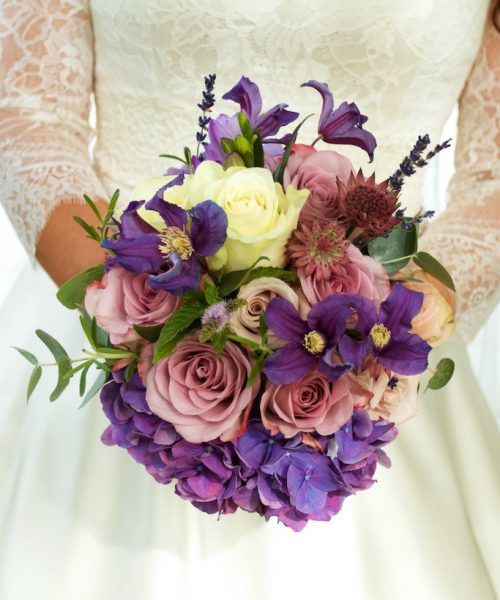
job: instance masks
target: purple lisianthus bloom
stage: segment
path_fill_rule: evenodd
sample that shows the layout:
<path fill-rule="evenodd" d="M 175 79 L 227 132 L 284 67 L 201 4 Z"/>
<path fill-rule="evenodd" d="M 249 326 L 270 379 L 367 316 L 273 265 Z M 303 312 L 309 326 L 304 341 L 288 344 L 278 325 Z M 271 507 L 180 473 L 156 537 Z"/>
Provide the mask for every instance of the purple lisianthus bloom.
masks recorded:
<path fill-rule="evenodd" d="M 344 296 L 339 295 L 329 297 L 317 303 L 309 312 L 306 321 L 301 318 L 296 308 L 288 301 L 279 297 L 272 299 L 265 312 L 266 325 L 278 336 L 289 343 L 274 352 L 264 363 L 264 372 L 270 381 L 277 384 L 288 384 L 298 380 L 316 365 L 332 382 L 354 366 L 349 362 L 335 362 L 332 356 L 339 340 L 346 330 L 347 322 L 353 311 Z"/>
<path fill-rule="evenodd" d="M 137 273 L 150 272 L 149 283 L 152 287 L 165 290 L 175 295 L 180 295 L 189 290 L 197 288 L 199 284 L 200 268 L 197 257 L 212 256 L 220 249 L 226 240 L 227 216 L 224 210 L 211 200 L 207 200 L 197 205 L 188 211 L 163 200 L 162 195 L 167 186 L 163 186 L 146 205 L 146 209 L 158 212 L 166 225 L 160 232 L 148 224 L 136 213 L 145 201 L 132 201 L 123 214 L 119 226 L 120 236 L 115 240 L 109 239 L 102 243 L 103 247 L 114 252 L 113 263 Z"/>
<path fill-rule="evenodd" d="M 399 284 L 395 284 L 389 296 L 381 305 L 378 311 L 373 302 L 359 296 L 343 296 L 350 302 L 357 315 L 357 322 L 354 336 L 349 332 L 341 337 L 338 347 L 344 360 L 354 364 L 356 368 L 360 368 L 364 358 L 368 354 L 375 356 L 379 362 L 389 369 L 401 375 L 414 375 L 424 372 L 428 365 L 428 357 L 431 347 L 428 343 L 417 335 L 410 333 L 412 326 L 412 320 L 419 312 L 423 302 L 423 294 L 410 290 Z"/>
<path fill-rule="evenodd" d="M 334 105 L 333 96 L 327 84 L 312 80 L 302 84 L 302 86 L 311 87 L 317 90 L 321 95 L 323 99 L 323 105 L 318 127 L 318 133 L 325 142 L 332 144 L 346 144 L 356 146 L 367 152 L 372 162 L 374 150 L 377 144 L 374 136 L 369 132 L 362 128 L 363 124 L 367 121 L 367 117 L 361 114 L 356 104 L 344 102 L 334 111 Z"/>
<path fill-rule="evenodd" d="M 223 95 L 223 99 L 235 101 L 239 104 L 242 112 L 244 112 L 254 131 L 259 131 L 266 155 L 276 156 L 277 152 L 276 146 L 286 144 L 289 138 L 277 139 L 271 139 L 283 127 L 297 119 L 299 113 L 287 110 L 288 104 L 278 104 L 262 114 L 262 98 L 258 86 L 248 78 L 243 76 L 233 88 Z M 206 145 L 204 157 L 222 164 L 226 155 L 221 146 L 221 138 L 227 138 L 233 140 L 241 133 L 237 114 L 232 116 L 222 115 L 210 121 L 209 130 L 210 143 Z M 265 147 L 269 145 L 269 150 Z"/>

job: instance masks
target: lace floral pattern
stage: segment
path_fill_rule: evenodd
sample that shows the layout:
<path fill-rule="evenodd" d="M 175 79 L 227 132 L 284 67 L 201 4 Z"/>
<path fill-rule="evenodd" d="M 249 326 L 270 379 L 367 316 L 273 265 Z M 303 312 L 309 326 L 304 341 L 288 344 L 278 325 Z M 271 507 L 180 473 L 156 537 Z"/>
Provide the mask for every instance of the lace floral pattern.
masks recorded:
<path fill-rule="evenodd" d="M 82 193 L 104 197 L 119 186 L 124 200 L 139 179 L 163 171 L 167 165 L 157 154 L 192 145 L 198 111 L 196 103 L 203 74 L 217 72 L 217 93 L 229 89 L 243 72 L 260 83 L 266 107 L 287 98 L 294 84 L 298 91 L 289 104 L 306 114 L 319 112 L 319 98 L 310 90 L 298 88 L 302 82 L 311 78 L 330 82 L 336 102 L 355 101 L 370 119 L 368 125 L 378 139 L 375 163 L 379 179 L 389 175 L 420 133 L 428 133 L 436 140 L 462 89 L 479 49 L 489 0 L 428 0 L 406 4 L 395 0 L 315 0 L 307 5 L 301 0 L 207 1 L 201 0 L 89 0 L 20 0 L 4 0 L 0 7 L 1 66 L 0 101 L 0 192 L 7 211 L 31 255 L 50 211 L 60 202 L 80 198 Z M 461 294 L 459 305 L 462 321 L 477 323 L 489 310 L 499 284 L 491 242 L 498 234 L 492 214 L 498 218 L 498 159 L 498 143 L 492 121 L 498 118 L 498 67 L 491 63 L 483 46 L 462 97 L 457 172 L 450 191 L 452 209 L 432 225 L 432 248 L 453 273 Z M 422 173 L 411 178 L 403 191 L 403 202 L 414 212 L 421 203 Z M 96 98 L 98 135 L 92 160 L 88 150 L 92 132 L 88 124 L 89 100 L 93 90 Z M 356 166 L 371 171 L 363 153 L 355 148 L 343 148 Z M 304 133 L 312 139 L 314 124 L 311 118 Z"/>

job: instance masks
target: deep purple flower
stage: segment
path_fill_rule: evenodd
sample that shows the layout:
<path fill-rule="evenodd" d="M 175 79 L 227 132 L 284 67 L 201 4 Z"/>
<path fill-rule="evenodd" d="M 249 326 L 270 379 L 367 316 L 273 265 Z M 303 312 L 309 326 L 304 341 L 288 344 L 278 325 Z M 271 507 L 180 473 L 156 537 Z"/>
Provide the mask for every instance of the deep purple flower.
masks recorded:
<path fill-rule="evenodd" d="M 137 212 L 145 201 L 131 202 L 123 214 L 119 225 L 120 235 L 116 240 L 106 240 L 101 246 L 114 252 L 113 261 L 134 272 L 152 272 L 149 281 L 150 285 L 177 295 L 198 287 L 199 283 L 200 269 L 197 257 L 213 256 L 226 241 L 227 217 L 225 211 L 211 200 L 207 200 L 187 211 L 162 199 L 162 195 L 167 186 L 163 186 L 146 205 L 147 209 L 159 212 L 166 227 L 159 231 L 143 221 Z"/>
<path fill-rule="evenodd" d="M 329 297 L 317 303 L 308 313 L 307 320 L 303 320 L 294 306 L 288 301 L 282 298 L 274 298 L 267 307 L 265 317 L 267 325 L 277 336 L 289 342 L 266 359 L 264 363 L 264 372 L 271 382 L 279 384 L 288 384 L 298 380 L 317 365 L 332 382 L 353 367 L 349 362 L 335 363 L 332 355 L 339 340 L 346 330 L 347 322 L 352 313 L 349 303 L 345 301 L 345 296 L 338 295 Z"/>
<path fill-rule="evenodd" d="M 333 96 L 327 84 L 312 80 L 301 85 L 316 89 L 321 95 L 323 99 L 323 105 L 318 127 L 318 133 L 325 142 L 333 144 L 347 144 L 356 146 L 366 151 L 372 161 L 374 150 L 377 144 L 373 135 L 362 128 L 363 124 L 367 121 L 367 117 L 361 114 L 356 104 L 344 102 L 335 110 Z"/>
<path fill-rule="evenodd" d="M 258 130 L 267 156 L 269 153 L 273 156 L 277 154 L 277 145 L 283 146 L 289 140 L 288 136 L 280 140 L 270 138 L 276 135 L 281 128 L 296 120 L 299 114 L 295 112 L 287 110 L 288 104 L 279 104 L 262 114 L 262 98 L 258 86 L 246 77 L 242 77 L 238 83 L 224 95 L 223 99 L 232 100 L 240 105 L 241 111 L 245 113 L 254 131 Z M 237 114 L 232 116 L 222 115 L 211 121 L 208 129 L 209 133 L 210 143 L 206 145 L 204 157 L 209 160 L 213 160 L 222 164 L 226 155 L 221 146 L 221 138 L 227 138 L 233 140 L 241 133 Z"/>
<path fill-rule="evenodd" d="M 401 375 L 414 375 L 424 372 L 428 365 L 428 355 L 432 346 L 415 334 L 410 333 L 412 326 L 412 319 L 419 313 L 423 300 L 423 294 L 410 290 L 399 284 L 395 284 L 389 296 L 381 305 L 378 312 L 374 303 L 367 299 L 359 296 L 343 296 L 352 303 L 352 308 L 357 312 L 357 324 L 354 336 L 349 332 L 341 337 L 339 344 L 339 350 L 344 360 L 354 364 L 359 369 L 366 354 L 372 354 L 387 368 Z"/>

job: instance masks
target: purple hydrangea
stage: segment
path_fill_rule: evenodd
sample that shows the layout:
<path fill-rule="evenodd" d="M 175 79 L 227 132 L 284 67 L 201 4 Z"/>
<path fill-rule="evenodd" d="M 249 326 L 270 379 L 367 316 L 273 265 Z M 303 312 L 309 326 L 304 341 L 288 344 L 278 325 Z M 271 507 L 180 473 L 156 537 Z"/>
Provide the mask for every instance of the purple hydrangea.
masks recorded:
<path fill-rule="evenodd" d="M 251 419 L 246 432 L 233 442 L 213 441 L 201 444 L 190 443 L 182 438 L 171 424 L 152 414 L 145 400 L 145 388 L 137 372 L 127 383 L 123 371 L 114 371 L 101 392 L 101 400 L 104 412 L 110 422 L 102 437 L 104 443 L 124 448 L 160 483 L 167 484 L 175 480 L 175 493 L 206 513 L 234 513 L 238 508 L 261 515 L 268 520 L 274 517 L 297 532 L 303 529 L 309 520 L 327 521 L 340 510 L 345 497 L 372 486 L 377 464 L 389 465 L 389 460 L 381 448 L 395 438 L 397 432 L 393 424 L 382 420 L 372 421 L 367 412 L 361 409 L 355 410 L 351 419 L 333 436 L 316 436 L 315 441 L 323 451 L 312 448 L 299 434 L 287 439 L 281 434 L 272 436 L 259 420 Z"/>

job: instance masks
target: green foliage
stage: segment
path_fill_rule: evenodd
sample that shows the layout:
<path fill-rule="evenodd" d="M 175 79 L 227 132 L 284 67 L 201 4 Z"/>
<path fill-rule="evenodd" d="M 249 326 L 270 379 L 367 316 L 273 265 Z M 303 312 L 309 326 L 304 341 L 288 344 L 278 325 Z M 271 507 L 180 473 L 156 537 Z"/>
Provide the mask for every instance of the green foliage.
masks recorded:
<path fill-rule="evenodd" d="M 151 326 L 144 326 L 134 325 L 133 327 L 136 332 L 142 337 L 148 341 L 152 342 L 156 342 L 158 339 L 163 325 Z"/>
<path fill-rule="evenodd" d="M 218 356 L 222 354 L 230 333 L 228 327 L 226 327 L 221 331 L 216 333 L 211 336 L 210 340 Z"/>
<path fill-rule="evenodd" d="M 40 380 L 42 372 L 42 367 L 38 365 L 33 369 L 28 384 L 26 401 L 28 401 Z"/>
<path fill-rule="evenodd" d="M 368 243 L 368 252 L 371 257 L 382 263 L 386 271 L 390 275 L 396 273 L 407 265 L 417 250 L 417 246 L 418 230 L 414 225 L 410 230 L 406 230 L 400 227 L 396 227 L 391 231 L 387 237 L 379 237 L 375 238 Z"/>
<path fill-rule="evenodd" d="M 255 279 L 262 277 L 272 277 L 280 279 L 288 283 L 293 283 L 296 279 L 296 274 L 295 272 L 275 267 L 262 267 L 254 268 L 256 264 L 262 260 L 266 260 L 266 257 L 260 257 L 249 269 L 234 271 L 228 274 L 221 279 L 219 286 L 219 292 L 222 297 L 226 297 L 238 289 L 243 285 Z"/>
<path fill-rule="evenodd" d="M 448 358 L 442 358 L 439 362 L 433 375 L 430 379 L 427 385 L 426 389 L 437 390 L 441 389 L 449 382 L 453 375 L 454 371 L 455 365 L 453 360 Z"/>
<path fill-rule="evenodd" d="M 301 128 L 307 119 L 308 119 L 313 115 L 308 115 L 295 129 L 292 134 L 290 139 L 286 147 L 283 155 L 281 160 L 273 174 L 274 181 L 283 184 L 283 178 L 285 169 L 291 154 L 292 147 L 295 143 L 297 139 L 298 134 Z"/>
<path fill-rule="evenodd" d="M 97 378 L 89 390 L 79 408 L 83 408 L 95 395 L 99 392 L 106 382 L 108 375 L 103 369 L 99 374 Z"/>
<path fill-rule="evenodd" d="M 27 360 L 32 364 L 36 366 L 39 362 L 38 360 L 33 354 L 26 350 L 18 347 L 12 347 L 15 349 Z"/>
<path fill-rule="evenodd" d="M 254 364 L 250 373 L 246 384 L 246 388 L 251 388 L 256 378 L 260 372 L 261 367 L 266 357 L 265 353 L 261 353 L 257 358 Z"/>
<path fill-rule="evenodd" d="M 221 301 L 222 299 L 219 294 L 219 292 L 217 288 L 214 284 L 209 281 L 205 281 L 204 288 L 204 298 L 207 304 L 208 305 L 212 305 L 217 303 Z"/>
<path fill-rule="evenodd" d="M 426 252 L 421 251 L 417 253 L 413 260 L 415 264 L 427 273 L 442 283 L 454 292 L 455 288 L 453 280 L 451 276 L 444 266 L 432 256 Z"/>
<path fill-rule="evenodd" d="M 206 308 L 205 304 L 194 300 L 186 304 L 183 304 L 177 311 L 172 314 L 163 327 L 155 347 L 154 363 L 169 355 L 175 347 L 176 343 L 185 336 L 182 334 L 196 321 L 201 318 Z"/>
<path fill-rule="evenodd" d="M 83 306 L 87 286 L 94 281 L 102 279 L 104 272 L 104 265 L 96 265 L 70 279 L 61 286 L 57 293 L 58 300 L 66 307 L 70 309 L 75 309 Z"/>
<path fill-rule="evenodd" d="M 58 370 L 58 378 L 56 386 L 50 396 L 50 401 L 53 402 L 58 398 L 67 386 L 69 382 L 69 379 L 63 376 L 71 369 L 71 362 L 67 353 L 60 343 L 47 333 L 42 330 L 36 330 L 36 334 L 39 338 L 46 346 L 52 354 L 57 364 Z"/>

